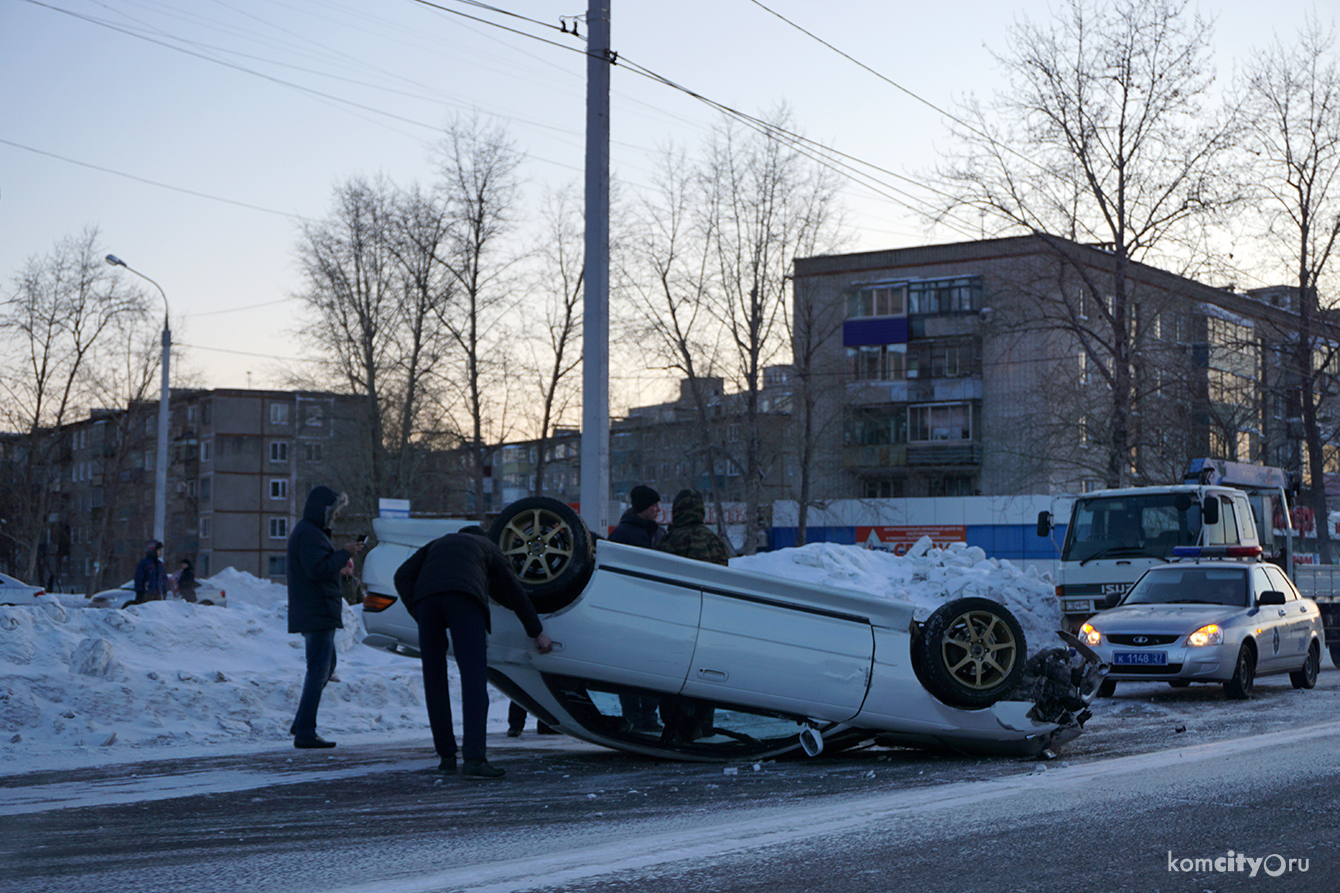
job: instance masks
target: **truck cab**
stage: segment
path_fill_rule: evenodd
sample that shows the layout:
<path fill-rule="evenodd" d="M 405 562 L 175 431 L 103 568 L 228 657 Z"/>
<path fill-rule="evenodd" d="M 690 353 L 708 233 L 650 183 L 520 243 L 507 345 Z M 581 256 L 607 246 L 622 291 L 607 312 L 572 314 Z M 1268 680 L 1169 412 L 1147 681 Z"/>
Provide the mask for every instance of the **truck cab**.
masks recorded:
<path fill-rule="evenodd" d="M 1069 629 L 1077 630 L 1090 615 L 1115 606 L 1121 597 L 1149 567 L 1171 561 L 1174 548 L 1204 547 L 1226 557 L 1260 556 L 1289 568 L 1289 536 L 1274 537 L 1276 518 L 1288 518 L 1286 495 L 1287 475 L 1279 470 L 1206 459 L 1193 460 L 1182 484 L 1165 486 L 1100 490 L 1075 497 L 1061 551 L 1056 592 Z M 1054 528 L 1051 514 L 1043 511 L 1038 518 L 1038 535 L 1050 536 Z"/>

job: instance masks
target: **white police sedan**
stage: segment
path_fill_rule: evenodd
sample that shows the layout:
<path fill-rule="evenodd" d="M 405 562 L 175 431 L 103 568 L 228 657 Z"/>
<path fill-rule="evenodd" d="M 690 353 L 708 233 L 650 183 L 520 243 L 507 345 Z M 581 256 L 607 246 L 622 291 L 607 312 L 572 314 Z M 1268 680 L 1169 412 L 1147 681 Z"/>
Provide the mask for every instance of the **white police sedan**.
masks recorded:
<path fill-rule="evenodd" d="M 1147 570 L 1116 607 L 1093 616 L 1081 629 L 1080 638 L 1112 666 L 1099 692 L 1110 696 L 1121 681 L 1165 681 L 1176 687 L 1197 683 L 1221 683 L 1228 699 L 1247 699 L 1257 677 L 1288 672 L 1295 688 L 1308 689 L 1315 687 L 1324 637 L 1321 615 L 1315 602 L 1302 597 L 1282 569 L 1270 563 L 1220 559 L 1212 549 L 1187 548 L 1174 550 L 1179 560 Z"/>
<path fill-rule="evenodd" d="M 677 759 L 720 760 L 773 755 L 801 749 L 810 754 L 874 739 L 886 744 L 1035 756 L 1077 735 L 1101 678 L 1096 662 L 1060 646 L 1028 660 L 1023 630 L 1006 608 L 986 598 L 965 598 L 943 605 L 922 624 L 914 620 L 912 606 L 852 591 L 820 587 L 593 539 L 576 513 L 559 501 L 534 496 L 508 506 L 493 525 L 489 536 L 510 556 L 554 644 L 550 654 L 538 654 L 513 613 L 495 609 L 487 654 L 491 683 L 545 723 L 583 740 L 625 751 Z M 415 549 L 465 522 L 382 519 L 373 522 L 378 543 L 363 565 L 365 644 L 406 654 L 417 654 L 417 629 L 394 590 L 393 573 Z M 655 720 L 634 722 L 623 711 L 632 698 L 654 707 Z"/>

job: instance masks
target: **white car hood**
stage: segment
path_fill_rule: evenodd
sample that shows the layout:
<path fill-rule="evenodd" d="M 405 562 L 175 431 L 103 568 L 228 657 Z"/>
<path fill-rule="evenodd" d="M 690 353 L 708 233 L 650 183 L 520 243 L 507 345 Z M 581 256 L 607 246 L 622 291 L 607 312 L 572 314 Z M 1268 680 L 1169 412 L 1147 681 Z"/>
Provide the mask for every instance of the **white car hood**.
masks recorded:
<path fill-rule="evenodd" d="M 1206 624 L 1215 623 L 1223 624 L 1230 618 L 1248 609 L 1215 605 L 1193 604 L 1150 604 L 1123 606 L 1098 614 L 1088 622 L 1104 634 L 1118 634 L 1126 632 L 1157 633 L 1161 632 L 1172 633 L 1190 632 Z"/>

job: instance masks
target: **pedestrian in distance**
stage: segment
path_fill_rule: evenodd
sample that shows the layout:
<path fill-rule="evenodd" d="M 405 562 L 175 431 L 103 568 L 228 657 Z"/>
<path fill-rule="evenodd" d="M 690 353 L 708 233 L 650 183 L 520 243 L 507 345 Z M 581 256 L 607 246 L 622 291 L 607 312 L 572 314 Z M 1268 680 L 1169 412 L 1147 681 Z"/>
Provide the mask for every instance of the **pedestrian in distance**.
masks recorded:
<path fill-rule="evenodd" d="M 548 653 L 552 647 L 534 608 L 503 553 L 478 526 L 470 526 L 427 543 L 404 562 L 394 575 L 395 588 L 418 627 L 425 699 L 435 749 L 440 759 L 439 771 L 455 774 L 457 766 L 457 747 L 448 688 L 447 653 L 449 646 L 460 672 L 463 730 L 461 774 L 467 778 L 496 779 L 505 776 L 505 770 L 490 765 L 486 759 L 487 685 L 487 637 L 491 629 L 490 598 L 515 613 L 540 654 Z"/>
<path fill-rule="evenodd" d="M 127 607 L 132 604 L 142 604 L 148 601 L 162 600 L 167 589 L 168 579 L 161 559 L 162 543 L 156 540 L 150 540 L 146 545 L 146 553 L 136 567 L 133 585 L 135 594 L 134 599 L 122 606 Z"/>
<path fill-rule="evenodd" d="M 176 576 L 175 585 L 178 593 L 183 600 L 193 603 L 197 601 L 195 593 L 198 586 L 194 573 L 192 562 L 184 557 L 181 561 L 180 570 Z"/>
<path fill-rule="evenodd" d="M 336 744 L 317 735 L 317 714 L 323 690 L 333 675 L 336 665 L 335 635 L 342 625 L 341 577 L 354 573 L 353 557 L 363 548 L 361 542 L 353 539 L 337 549 L 332 542 L 332 525 L 347 501 L 347 496 L 327 486 L 319 485 L 311 490 L 306 500 L 303 517 L 294 527 L 287 545 L 288 632 L 303 634 L 305 645 L 306 672 L 296 715 L 290 729 L 295 748 L 330 748 Z"/>

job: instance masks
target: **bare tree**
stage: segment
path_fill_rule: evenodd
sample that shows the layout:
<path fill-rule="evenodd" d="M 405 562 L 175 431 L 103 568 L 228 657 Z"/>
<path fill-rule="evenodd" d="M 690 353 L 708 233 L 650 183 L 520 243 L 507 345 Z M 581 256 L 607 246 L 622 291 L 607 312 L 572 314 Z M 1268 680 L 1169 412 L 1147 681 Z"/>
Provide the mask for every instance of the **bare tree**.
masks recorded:
<path fill-rule="evenodd" d="M 117 333 L 116 324 L 124 319 L 143 315 L 147 309 L 141 292 L 126 286 L 105 262 L 96 228 L 87 228 L 82 234 L 61 239 L 49 255 L 32 257 L 14 280 L 14 291 L 0 307 L 0 332 L 7 334 L 4 362 L 0 362 L 0 398 L 5 426 L 19 434 L 17 474 L 6 497 L 6 532 L 21 548 L 22 575 L 30 579 L 35 571 L 39 544 L 48 536 L 46 519 L 51 509 L 52 493 L 62 474 L 61 449 L 62 429 L 88 407 L 88 375 L 101 347 Z"/>
<path fill-rule="evenodd" d="M 471 456 L 475 515 L 482 521 L 487 509 L 484 481 L 491 448 L 504 437 L 505 425 L 508 351 L 497 350 L 507 336 L 503 324 L 513 298 L 508 277 L 518 258 L 510 254 L 506 241 L 513 229 L 520 188 L 517 172 L 523 157 L 502 128 L 486 126 L 477 119 L 459 119 L 450 125 L 440 145 L 440 193 L 447 215 L 449 238 L 438 258 L 454 288 L 454 299 L 439 309 L 438 319 L 453 341 L 458 367 L 450 377 L 450 385 L 456 389 L 464 417 L 462 424 L 464 446 Z"/>
<path fill-rule="evenodd" d="M 954 128 L 955 140 L 964 147 L 961 157 L 940 172 L 950 198 L 941 207 L 940 221 L 966 209 L 1006 231 L 1033 232 L 1054 247 L 1056 259 L 1070 269 L 1066 287 L 1043 292 L 1031 313 L 1033 328 L 1066 330 L 1088 361 L 1088 373 L 1102 380 L 1103 403 L 1089 406 L 1089 437 L 1103 452 L 1101 476 L 1112 487 L 1142 476 L 1137 429 L 1139 388 L 1133 377 L 1140 350 L 1136 309 L 1142 298 L 1131 290 L 1130 263 L 1155 258 L 1193 263 L 1202 242 L 1203 223 L 1238 200 L 1232 177 L 1223 177 L 1223 160 L 1235 137 L 1233 128 L 1208 110 L 1210 26 L 1177 2 L 1071 0 L 1049 26 L 1024 20 L 1011 31 L 1009 54 L 998 57 L 1010 83 L 989 108 L 969 102 L 965 121 Z M 1051 235 L 1068 235 L 1069 241 L 1101 245 L 1109 262 L 1097 268 Z"/>
<path fill-rule="evenodd" d="M 336 188 L 334 209 L 326 220 L 304 226 L 298 253 L 307 284 L 300 296 L 314 318 L 298 332 L 322 360 L 325 381 L 364 398 L 360 470 L 353 476 L 362 488 L 360 504 L 368 507 L 376 496 L 406 496 L 414 475 L 412 446 L 431 424 L 424 416 L 434 397 L 431 382 L 446 360 L 449 344 L 435 322 L 450 298 L 452 285 L 435 261 L 448 234 L 445 207 L 417 189 L 401 192 L 384 180 L 355 178 Z"/>
<path fill-rule="evenodd" d="M 1325 425 L 1323 406 L 1338 395 L 1334 368 L 1339 347 L 1323 316 L 1335 306 L 1321 297 L 1324 288 L 1336 285 L 1332 263 L 1340 230 L 1340 65 L 1336 61 L 1334 31 L 1324 30 L 1313 17 L 1292 46 L 1279 42 L 1255 55 L 1246 73 L 1242 105 L 1248 126 L 1249 163 L 1265 217 L 1267 243 L 1277 251 L 1292 280 L 1298 327 L 1290 339 L 1288 374 L 1284 377 L 1291 416 L 1301 419 L 1306 461 L 1307 500 L 1317 519 L 1318 545 L 1324 560 L 1330 562 L 1330 536 L 1325 489 L 1326 451 L 1338 431 Z"/>
<path fill-rule="evenodd" d="M 571 384 L 573 374 L 581 364 L 580 349 L 584 263 L 583 228 L 581 209 L 569 187 L 548 196 L 542 213 L 546 234 L 541 252 L 542 263 L 540 291 L 545 297 L 543 324 L 533 370 L 540 397 L 536 462 L 533 493 L 540 496 L 544 492 L 548 445 L 555 426 L 565 415 L 578 396 Z"/>

